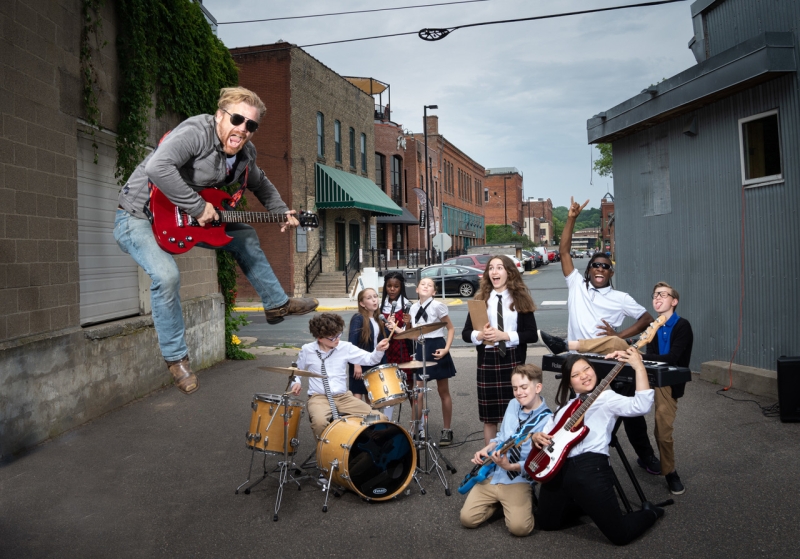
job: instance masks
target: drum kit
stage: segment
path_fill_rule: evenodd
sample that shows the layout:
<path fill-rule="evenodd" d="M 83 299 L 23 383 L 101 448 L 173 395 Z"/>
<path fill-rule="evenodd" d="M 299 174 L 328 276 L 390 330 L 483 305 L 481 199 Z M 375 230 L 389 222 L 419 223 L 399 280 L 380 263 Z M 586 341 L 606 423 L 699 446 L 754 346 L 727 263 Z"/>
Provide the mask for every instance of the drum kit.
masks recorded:
<path fill-rule="evenodd" d="M 413 404 L 422 394 L 422 410 L 419 418 L 411 422 L 411 433 L 424 432 L 424 439 L 416 440 L 398 423 L 381 419 L 378 414 L 344 416 L 331 422 L 317 441 L 315 452 L 298 465 L 294 459 L 299 446 L 299 428 L 306 404 L 292 395 L 290 389 L 295 377 L 324 377 L 318 373 L 298 369 L 294 363 L 291 367 L 259 367 L 260 370 L 288 376 L 288 384 L 283 394 L 254 394 L 251 405 L 252 411 L 249 429 L 246 433 L 246 447 L 252 451 L 248 479 L 236 488 L 236 495 L 246 485 L 245 494 L 269 475 L 266 466 L 267 456 L 281 456 L 272 473 L 277 473 L 278 487 L 273 519 L 277 521 L 285 484 L 291 481 L 301 490 L 300 481 L 314 477 L 302 474 L 304 469 L 316 468 L 324 480 L 325 499 L 322 509 L 326 513 L 330 490 L 334 486 L 341 490 L 349 489 L 367 501 L 383 501 L 392 499 L 407 489 L 413 479 L 419 487 L 421 494 L 426 494 L 417 475 L 436 472 L 445 489 L 446 496 L 451 494 L 441 461 L 453 474 L 457 471 L 431 440 L 428 432 L 427 367 L 436 366 L 435 362 L 412 361 L 407 363 L 378 365 L 362 375 L 373 409 L 377 410 L 409 400 Z M 424 335 L 445 326 L 442 321 L 409 329 L 394 336 L 398 339 L 419 339 L 424 351 Z M 422 369 L 422 387 L 407 387 L 403 369 Z M 249 485 L 256 451 L 264 454 L 263 477 Z M 425 454 L 425 466 L 422 468 L 421 454 Z"/>

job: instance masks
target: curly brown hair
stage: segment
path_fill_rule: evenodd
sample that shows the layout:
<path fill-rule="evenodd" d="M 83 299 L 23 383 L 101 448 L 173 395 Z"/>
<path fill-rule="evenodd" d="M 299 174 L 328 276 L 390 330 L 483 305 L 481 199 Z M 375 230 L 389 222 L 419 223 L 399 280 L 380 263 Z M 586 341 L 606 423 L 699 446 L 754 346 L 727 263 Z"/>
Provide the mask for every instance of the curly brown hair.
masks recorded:
<path fill-rule="evenodd" d="M 512 300 L 511 309 L 519 313 L 535 312 L 536 308 L 535 304 L 522 278 L 520 273 L 511 259 L 504 255 L 498 255 L 492 257 L 486 265 L 486 268 L 480 281 L 479 290 L 475 297 L 476 300 L 481 300 L 488 301 L 494 289 L 489 276 L 489 267 L 493 261 L 500 260 L 507 273 L 507 281 L 506 286 L 510 293 Z"/>
<path fill-rule="evenodd" d="M 312 335 L 316 339 L 333 337 L 343 332 L 345 324 L 343 319 L 340 315 L 333 313 L 322 313 L 314 316 L 309 322 L 309 330 Z"/>

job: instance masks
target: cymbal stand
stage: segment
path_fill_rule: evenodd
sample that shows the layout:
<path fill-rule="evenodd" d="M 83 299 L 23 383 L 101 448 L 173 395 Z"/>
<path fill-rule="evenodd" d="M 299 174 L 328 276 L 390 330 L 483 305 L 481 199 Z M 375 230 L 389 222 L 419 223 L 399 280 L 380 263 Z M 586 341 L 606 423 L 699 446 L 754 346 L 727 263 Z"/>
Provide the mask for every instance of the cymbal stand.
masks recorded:
<path fill-rule="evenodd" d="M 446 496 L 451 496 L 448 480 L 439 459 L 444 462 L 447 469 L 452 473 L 456 473 L 456 469 L 441 452 L 440 448 L 435 443 L 431 442 L 428 426 L 428 417 L 429 413 L 427 392 L 431 389 L 427 387 L 428 376 L 426 363 L 425 338 L 423 334 L 418 339 L 422 346 L 423 365 L 421 379 L 424 385 L 420 388 L 414 387 L 413 391 L 418 398 L 421 392 L 423 400 L 421 418 L 411 421 L 412 429 L 412 434 L 418 433 L 420 422 L 423 427 L 425 442 L 417 441 L 418 450 L 424 450 L 425 458 L 425 467 L 421 468 L 422 458 L 422 452 L 418 452 L 417 458 L 418 462 L 414 477 L 418 484 L 417 473 L 429 474 L 435 471 L 444 487 Z M 412 401 L 412 409 L 416 407 Z"/>

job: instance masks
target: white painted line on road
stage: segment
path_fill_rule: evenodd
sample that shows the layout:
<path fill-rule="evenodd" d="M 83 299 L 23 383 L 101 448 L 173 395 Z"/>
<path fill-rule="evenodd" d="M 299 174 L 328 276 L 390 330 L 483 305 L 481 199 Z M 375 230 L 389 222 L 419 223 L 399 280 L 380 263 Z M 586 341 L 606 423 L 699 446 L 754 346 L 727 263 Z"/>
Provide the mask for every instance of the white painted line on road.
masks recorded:
<path fill-rule="evenodd" d="M 540 304 L 543 305 L 566 305 L 568 301 L 544 301 Z"/>

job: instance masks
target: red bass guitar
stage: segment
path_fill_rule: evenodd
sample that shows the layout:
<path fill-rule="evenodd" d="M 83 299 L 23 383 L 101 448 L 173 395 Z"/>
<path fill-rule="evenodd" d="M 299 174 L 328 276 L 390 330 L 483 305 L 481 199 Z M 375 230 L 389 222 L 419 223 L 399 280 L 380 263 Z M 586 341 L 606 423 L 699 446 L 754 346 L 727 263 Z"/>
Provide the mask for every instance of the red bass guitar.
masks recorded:
<path fill-rule="evenodd" d="M 530 477 L 541 483 L 547 482 L 559 471 L 570 450 L 589 434 L 589 429 L 583 422 L 584 415 L 593 402 L 614 379 L 624 366 L 625 362 L 619 362 L 595 388 L 585 400 L 575 399 L 564 412 L 558 422 L 548 434 L 552 438 L 550 444 L 542 449 L 538 453 L 531 451 L 524 465 L 526 471 Z M 633 347 L 639 349 L 653 339 L 657 331 L 666 321 L 666 317 L 660 316 L 642 333 L 640 338 Z"/>
<path fill-rule="evenodd" d="M 233 239 L 225 231 L 225 223 L 275 223 L 288 221 L 286 214 L 265 212 L 247 212 L 228 209 L 231 196 L 223 191 L 212 188 L 203 189 L 199 194 L 205 201 L 212 204 L 220 217 L 219 221 L 214 221 L 202 226 L 191 216 L 176 206 L 159 189 L 154 188 L 151 194 L 149 210 L 154 234 L 159 245 L 163 250 L 172 254 L 183 254 L 200 242 L 216 248 L 224 246 Z M 296 215 L 301 227 L 314 228 L 319 226 L 318 218 L 316 214 L 303 211 Z"/>

